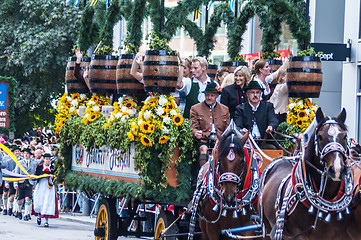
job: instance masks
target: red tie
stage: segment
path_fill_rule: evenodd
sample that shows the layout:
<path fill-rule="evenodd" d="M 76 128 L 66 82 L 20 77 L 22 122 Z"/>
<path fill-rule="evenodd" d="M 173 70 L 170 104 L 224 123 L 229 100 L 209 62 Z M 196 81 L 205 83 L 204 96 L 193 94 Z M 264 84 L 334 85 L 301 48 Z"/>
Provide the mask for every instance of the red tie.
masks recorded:
<path fill-rule="evenodd" d="M 44 171 L 50 172 L 50 169 L 49 168 L 45 168 Z"/>

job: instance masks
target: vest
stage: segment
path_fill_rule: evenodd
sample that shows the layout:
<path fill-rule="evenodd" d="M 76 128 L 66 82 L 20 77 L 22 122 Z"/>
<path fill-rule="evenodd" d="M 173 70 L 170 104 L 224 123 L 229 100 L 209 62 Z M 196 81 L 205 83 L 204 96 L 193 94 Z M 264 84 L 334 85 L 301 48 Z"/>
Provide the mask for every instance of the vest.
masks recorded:
<path fill-rule="evenodd" d="M 192 82 L 191 89 L 189 93 L 186 97 L 186 102 L 184 111 L 183 116 L 184 117 L 189 119 L 190 115 L 190 110 L 192 106 L 200 102 L 198 100 L 199 91 L 199 87 L 198 82 L 193 82 L 193 78 L 192 77 Z"/>

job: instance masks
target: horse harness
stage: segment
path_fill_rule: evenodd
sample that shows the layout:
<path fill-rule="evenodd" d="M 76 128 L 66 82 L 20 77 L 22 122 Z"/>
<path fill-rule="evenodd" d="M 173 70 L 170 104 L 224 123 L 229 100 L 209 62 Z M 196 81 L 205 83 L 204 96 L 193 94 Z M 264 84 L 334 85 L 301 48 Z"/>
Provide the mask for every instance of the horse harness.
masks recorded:
<path fill-rule="evenodd" d="M 308 213 L 313 214 L 316 210 L 317 212 L 314 224 L 308 229 L 291 238 L 297 237 L 311 230 L 315 229 L 316 225 L 318 219 L 322 219 L 324 214 L 326 215 L 324 220 L 327 224 L 331 219 L 331 213 L 336 213 L 338 220 L 341 220 L 343 210 L 346 214 L 350 214 L 349 206 L 353 198 L 353 186 L 351 169 L 350 164 L 346 160 L 346 174 L 342 182 L 338 193 L 335 199 L 327 200 L 322 197 L 327 182 L 326 168 L 323 172 L 319 171 L 321 174 L 321 181 L 319 191 L 317 189 L 310 175 L 306 173 L 305 163 L 316 169 L 312 164 L 303 159 L 304 158 L 299 156 L 294 158 L 290 161 L 293 165 L 292 173 L 283 178 L 277 192 L 277 195 L 275 203 L 276 215 L 276 222 L 271 233 L 271 238 L 279 240 L 283 238 L 283 230 L 286 218 L 291 215 L 299 203 L 302 203 L 308 209 Z M 318 142 L 316 137 L 315 139 L 315 145 L 316 155 L 320 157 L 320 162 L 329 152 L 339 152 L 347 158 L 347 150 L 339 143 L 334 141 L 327 144 L 320 151 L 318 148 Z M 276 165 L 277 161 L 274 161 L 265 171 L 261 179 L 265 180 L 269 171 Z M 323 124 L 337 124 L 336 120 L 328 120 Z M 284 192 L 283 199 L 282 196 L 283 191 Z"/>

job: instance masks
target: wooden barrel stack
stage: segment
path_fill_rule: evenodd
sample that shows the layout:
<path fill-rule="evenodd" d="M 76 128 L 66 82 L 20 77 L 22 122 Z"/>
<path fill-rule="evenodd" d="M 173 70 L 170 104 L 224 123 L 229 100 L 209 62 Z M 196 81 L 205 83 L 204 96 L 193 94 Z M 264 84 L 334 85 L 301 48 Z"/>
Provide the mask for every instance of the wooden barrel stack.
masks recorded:
<path fill-rule="evenodd" d="M 143 84 L 141 83 L 130 74 L 130 70 L 132 65 L 133 60 L 136 56 L 133 54 L 122 54 L 119 58 L 116 71 L 116 82 L 117 90 L 118 94 L 124 94 L 131 95 L 129 94 L 140 95 L 144 95 L 145 93 Z M 141 72 L 141 69 L 138 69 L 139 72 Z"/>
<path fill-rule="evenodd" d="M 248 68 L 248 63 L 246 62 L 239 62 L 229 61 L 227 62 L 221 62 L 220 67 L 221 68 L 226 68 L 229 72 L 230 73 L 234 73 L 234 70 L 239 66 L 247 66 Z"/>
<path fill-rule="evenodd" d="M 65 81 L 67 89 L 67 90 L 70 94 L 73 93 L 87 93 L 89 92 L 88 87 L 84 84 L 80 82 L 75 78 L 74 74 L 76 61 L 76 57 L 69 57 L 67 64 L 65 77 Z"/>
<path fill-rule="evenodd" d="M 116 69 L 118 60 L 118 56 L 108 55 L 93 55 L 89 67 L 89 80 L 90 88 L 92 93 L 112 94 L 116 93 Z"/>
<path fill-rule="evenodd" d="M 276 71 L 282 66 L 283 62 L 282 60 L 277 60 L 269 59 L 271 60 L 267 60 L 271 69 L 271 73 L 272 73 Z M 274 91 L 275 87 L 277 84 L 277 79 L 273 79 L 273 81 L 269 84 L 271 91 L 271 95 Z"/>
<path fill-rule="evenodd" d="M 215 80 L 216 74 L 217 74 L 218 66 L 213 64 L 209 64 L 208 66 L 207 75 L 213 80 Z"/>
<path fill-rule="evenodd" d="M 147 92 L 152 92 L 169 93 L 175 91 L 178 77 L 178 59 L 175 51 L 170 52 L 166 50 L 147 50 L 143 64 L 143 73 L 144 87 Z"/>
<path fill-rule="evenodd" d="M 289 94 L 289 97 L 310 98 L 317 98 L 319 97 L 322 85 L 322 65 L 319 57 L 311 56 L 295 56 L 297 57 L 292 57 L 289 63 L 289 67 L 287 71 L 287 82 Z"/>

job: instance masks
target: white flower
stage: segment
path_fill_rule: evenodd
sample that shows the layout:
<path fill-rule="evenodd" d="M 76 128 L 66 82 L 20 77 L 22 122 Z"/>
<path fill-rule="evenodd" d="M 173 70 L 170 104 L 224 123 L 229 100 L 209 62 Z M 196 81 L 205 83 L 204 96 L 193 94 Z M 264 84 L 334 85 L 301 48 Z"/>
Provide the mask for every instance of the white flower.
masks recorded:
<path fill-rule="evenodd" d="M 160 106 L 162 106 L 168 102 L 165 96 L 164 95 L 160 95 L 159 98 L 158 102 Z"/>
<path fill-rule="evenodd" d="M 122 117 L 123 113 L 119 112 L 115 114 L 115 118 L 117 118 L 117 119 L 121 117 Z"/>
<path fill-rule="evenodd" d="M 164 113 L 164 109 L 160 106 L 158 106 L 156 110 L 157 115 L 160 116 Z"/>
<path fill-rule="evenodd" d="M 88 106 L 95 104 L 96 104 L 94 101 L 90 100 L 88 102 Z"/>
<path fill-rule="evenodd" d="M 291 110 L 297 105 L 294 103 L 290 103 L 289 105 L 289 109 L 291 109 Z"/>
<path fill-rule="evenodd" d="M 170 111 L 170 113 L 172 116 L 177 115 L 177 111 L 173 109 L 173 110 Z"/>
<path fill-rule="evenodd" d="M 75 111 L 76 110 L 75 107 L 72 107 L 68 110 L 71 112 Z"/>
<path fill-rule="evenodd" d="M 314 111 L 317 111 L 318 107 L 316 106 L 312 106 L 312 108 L 310 108 Z"/>
<path fill-rule="evenodd" d="M 142 119 L 139 119 L 137 124 L 139 125 L 137 126 L 141 126 L 141 125 L 143 121 Z"/>
<path fill-rule="evenodd" d="M 78 106 L 78 102 L 77 99 L 75 99 L 71 101 L 71 106 L 73 107 L 77 107 Z"/>
<path fill-rule="evenodd" d="M 85 99 L 86 98 L 86 94 L 82 94 L 84 93 L 80 94 L 80 99 Z"/>
<path fill-rule="evenodd" d="M 96 105 L 92 107 L 93 111 L 100 111 L 100 107 Z"/>
<path fill-rule="evenodd" d="M 298 101 L 297 105 L 302 107 L 303 106 L 303 102 L 301 101 L 302 100 Z"/>
<path fill-rule="evenodd" d="M 66 97 L 68 102 L 71 102 L 72 100 L 73 99 L 69 96 Z"/>
<path fill-rule="evenodd" d="M 310 109 L 305 109 L 307 115 L 308 115 L 312 112 L 311 111 Z"/>
<path fill-rule="evenodd" d="M 128 112 L 129 115 L 133 117 L 136 113 L 136 110 L 134 109 L 129 109 Z"/>
<path fill-rule="evenodd" d="M 124 121 L 130 117 L 128 115 L 124 115 L 121 117 L 121 121 Z"/>
<path fill-rule="evenodd" d="M 149 119 L 151 115 L 151 111 L 150 110 L 146 110 L 144 113 L 144 117 L 143 115 L 144 119 Z"/>
<path fill-rule="evenodd" d="M 170 117 L 166 116 L 164 117 L 163 118 L 163 122 L 167 124 L 170 124 L 172 120 L 171 119 Z"/>
<path fill-rule="evenodd" d="M 164 125 L 162 125 L 161 130 L 163 134 L 168 134 L 169 133 L 169 129 Z"/>

